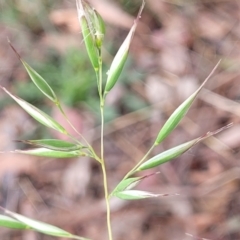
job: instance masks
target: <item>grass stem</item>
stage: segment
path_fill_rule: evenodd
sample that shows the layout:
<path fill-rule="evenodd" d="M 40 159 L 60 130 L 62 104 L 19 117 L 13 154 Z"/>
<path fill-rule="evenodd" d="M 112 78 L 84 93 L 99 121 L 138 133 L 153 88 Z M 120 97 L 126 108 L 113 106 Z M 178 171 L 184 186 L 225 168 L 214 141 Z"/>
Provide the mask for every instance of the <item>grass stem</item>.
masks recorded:
<path fill-rule="evenodd" d="M 126 179 L 135 172 L 135 171 L 146 159 L 155 147 L 157 145 L 153 144 L 148 151 L 136 165 L 127 173 L 123 179 Z"/>
<path fill-rule="evenodd" d="M 67 116 L 62 107 L 60 103 L 58 103 L 56 104 L 61 113 L 68 123 L 77 134 L 81 137 L 88 147 L 88 149 L 89 149 L 91 153 L 93 158 L 99 162 L 101 163 L 101 159 L 99 158 L 90 144 L 82 134 L 76 129 Z M 72 139 L 80 144 L 82 143 L 80 142 L 74 137 L 70 134 L 68 132 L 68 136 Z"/>
<path fill-rule="evenodd" d="M 107 176 L 106 172 L 105 163 L 103 160 L 101 166 L 102 166 L 103 178 L 104 187 L 105 199 L 106 204 L 107 218 L 107 224 L 108 234 L 109 240 L 113 240 L 112 234 L 111 219 L 111 213 L 109 201 L 108 187 L 107 180 Z"/>
<path fill-rule="evenodd" d="M 103 176 L 104 193 L 105 197 L 106 204 L 107 218 L 107 224 L 108 234 L 109 240 L 113 240 L 112 234 L 111 221 L 111 211 L 109 201 L 108 185 L 107 178 L 107 174 L 105 165 L 104 154 L 104 143 L 103 139 L 104 133 L 104 107 L 105 103 L 103 95 L 103 91 L 102 72 L 102 61 L 101 54 L 100 52 L 99 63 L 99 74 L 97 78 L 98 78 L 98 87 L 100 99 L 100 103 L 101 119 L 101 138 L 100 142 L 101 146 L 101 164 Z"/>

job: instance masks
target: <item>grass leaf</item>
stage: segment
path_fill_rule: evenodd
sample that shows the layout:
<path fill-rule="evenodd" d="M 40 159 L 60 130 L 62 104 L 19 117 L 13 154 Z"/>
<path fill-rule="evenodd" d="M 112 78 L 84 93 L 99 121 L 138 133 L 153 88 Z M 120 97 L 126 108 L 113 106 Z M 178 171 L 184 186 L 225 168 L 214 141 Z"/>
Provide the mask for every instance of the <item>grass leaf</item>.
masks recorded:
<path fill-rule="evenodd" d="M 128 200 L 135 200 L 148 198 L 164 196 L 169 196 L 169 194 L 156 194 L 144 191 L 136 190 L 127 190 L 119 192 L 113 195 L 121 199 Z"/>
<path fill-rule="evenodd" d="M 124 179 L 118 184 L 114 190 L 111 195 L 115 195 L 115 193 L 120 192 L 126 190 L 128 190 L 136 186 L 142 178 L 143 177 L 132 177 L 134 178 L 130 178 Z"/>
<path fill-rule="evenodd" d="M 183 154 L 184 153 L 196 144 L 199 140 L 199 138 L 193 140 L 180 145 L 163 152 L 159 154 L 148 160 L 139 166 L 136 171 L 140 171 L 148 169 L 153 168 L 171 160 Z"/>
<path fill-rule="evenodd" d="M 9 39 L 8 41 L 10 46 L 16 54 L 24 66 L 34 84 L 38 87 L 41 92 L 45 95 L 52 101 L 56 104 L 58 104 L 58 100 L 54 92 L 47 82 L 45 81 L 43 77 L 38 74 L 32 67 L 21 58 L 19 54 L 13 46 L 10 41 Z"/>
<path fill-rule="evenodd" d="M 105 95 L 113 88 L 117 81 L 122 71 L 124 66 L 127 59 L 128 54 L 130 45 L 136 29 L 138 22 L 141 16 L 141 14 L 145 4 L 144 0 L 140 9 L 137 17 L 135 21 L 126 38 L 122 44 L 114 58 L 112 63 L 108 72 L 108 76 L 105 88 L 104 95 Z"/>
<path fill-rule="evenodd" d="M 4 210 L 6 214 L 17 220 L 17 221 L 34 230 L 45 234 L 48 235 L 58 237 L 62 237 L 75 239 L 84 240 L 88 240 L 88 239 L 81 237 L 73 235 L 70 233 L 55 226 L 38 221 L 31 219 L 16 213 L 6 210 Z M 10 222 L 10 217 L 9 220 Z"/>
<path fill-rule="evenodd" d="M 39 140 L 19 140 L 19 142 L 21 142 L 32 145 L 40 147 L 42 147 L 53 150 L 62 151 L 70 151 L 79 150 L 84 147 L 84 146 L 77 144 L 71 143 L 66 141 L 55 139 L 41 139 Z"/>
<path fill-rule="evenodd" d="M 7 216 L 3 215 L 0 214 L 0 226 L 9 228 L 18 229 L 29 229 L 29 225 L 28 227 L 27 225 L 16 220 Z"/>
<path fill-rule="evenodd" d="M 230 124 L 213 132 L 209 132 L 204 135 L 200 137 L 190 141 L 177 146 L 161 153 L 148 160 L 139 166 L 136 170 L 136 172 L 148 169 L 153 168 L 171 160 L 181 155 L 187 151 L 191 148 L 196 144 L 201 141 L 222 131 L 232 126 L 232 124 Z"/>
<path fill-rule="evenodd" d="M 52 118 L 48 115 L 39 109 L 29 103 L 18 97 L 13 95 L 8 91 L 5 88 L 1 87 L 10 97 L 14 100 L 30 115 L 39 122 L 48 127 L 56 130 L 64 134 L 67 134 L 66 130 L 58 123 Z"/>
<path fill-rule="evenodd" d="M 144 176 L 138 177 L 134 177 L 123 179 L 116 187 L 111 194 L 111 196 L 115 195 L 118 191 L 119 192 L 126 190 L 129 190 L 133 188 L 138 185 L 138 183 L 144 179 L 152 176 L 159 173 L 160 172 L 155 172 L 157 173 L 149 174 Z"/>
<path fill-rule="evenodd" d="M 193 102 L 203 87 L 213 74 L 216 69 L 220 63 L 220 61 L 219 61 L 212 71 L 199 88 L 188 98 L 175 110 L 166 122 L 160 131 L 155 141 L 155 145 L 157 145 L 163 141 L 178 125 L 179 123 L 186 114 L 190 108 Z"/>
<path fill-rule="evenodd" d="M 16 150 L 12 152 L 17 153 L 18 153 L 30 155 L 45 157 L 58 158 L 69 158 L 81 156 L 87 156 L 87 154 L 83 152 L 79 151 L 68 151 L 68 152 L 52 150 L 47 148 L 35 148 L 37 149 L 23 150 Z"/>

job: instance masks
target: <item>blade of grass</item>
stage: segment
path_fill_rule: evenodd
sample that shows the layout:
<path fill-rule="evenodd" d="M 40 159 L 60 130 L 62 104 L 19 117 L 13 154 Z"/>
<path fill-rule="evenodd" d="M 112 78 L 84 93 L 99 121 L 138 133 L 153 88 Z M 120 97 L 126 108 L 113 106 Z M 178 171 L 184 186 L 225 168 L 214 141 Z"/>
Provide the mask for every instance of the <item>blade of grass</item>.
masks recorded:
<path fill-rule="evenodd" d="M 160 131 L 155 141 L 155 145 L 157 145 L 161 143 L 178 125 L 179 123 L 186 114 L 190 108 L 192 104 L 201 90 L 207 82 L 211 77 L 219 65 L 221 61 L 221 59 L 216 65 L 209 75 L 197 90 L 179 106 L 172 114 L 166 122 Z"/>
<path fill-rule="evenodd" d="M 84 148 L 84 146 L 72 143 L 69 142 L 56 139 L 41 139 L 39 140 L 17 140 L 17 142 L 21 142 L 27 144 L 39 147 L 43 147 L 48 149 L 60 151 L 70 151 L 79 150 L 83 148 Z"/>
<path fill-rule="evenodd" d="M 16 150 L 12 152 L 14 153 L 18 153 L 30 155 L 45 157 L 58 158 L 71 158 L 81 156 L 90 156 L 86 153 L 81 151 L 66 151 L 68 152 L 63 151 L 59 151 L 53 150 L 46 148 L 35 148 L 37 149 L 23 150 Z"/>
<path fill-rule="evenodd" d="M 68 134 L 66 130 L 58 123 L 52 118 L 48 115 L 39 109 L 29 103 L 18 97 L 12 94 L 7 90 L 4 87 L 0 86 L 10 97 L 14 100 L 30 115 L 39 122 L 48 127 L 56 130 L 62 133 L 67 135 Z"/>
<path fill-rule="evenodd" d="M 47 235 L 51 236 L 69 238 L 83 240 L 90 240 L 88 239 L 74 235 L 73 235 L 70 233 L 55 226 L 38 221 L 31 219 L 19 214 L 12 212 L 1 207 L 0 207 L 4 212 L 12 218 L 34 230 Z"/>
<path fill-rule="evenodd" d="M 34 84 L 37 86 L 40 91 L 52 101 L 55 103 L 59 102 L 58 101 L 58 100 L 55 93 L 54 92 L 45 79 L 41 76 L 27 63 L 22 59 L 20 55 L 15 48 L 14 48 L 9 39 L 8 38 L 8 42 L 10 46 L 17 56 L 24 66 Z"/>
<path fill-rule="evenodd" d="M 190 141 L 177 146 L 161 153 L 148 160 L 139 166 L 136 170 L 136 172 L 148 169 L 153 168 L 171 160 L 181 155 L 187 151 L 198 143 L 204 140 L 209 137 L 214 135 L 232 126 L 232 124 L 228 124 L 228 125 L 213 132 L 209 132 L 204 135 L 200 137 Z"/>

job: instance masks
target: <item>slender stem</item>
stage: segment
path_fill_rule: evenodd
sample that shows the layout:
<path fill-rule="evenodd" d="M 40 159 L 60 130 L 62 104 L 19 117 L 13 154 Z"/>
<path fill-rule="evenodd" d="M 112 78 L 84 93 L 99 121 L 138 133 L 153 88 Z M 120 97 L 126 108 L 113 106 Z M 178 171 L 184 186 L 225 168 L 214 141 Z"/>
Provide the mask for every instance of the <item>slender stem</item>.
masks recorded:
<path fill-rule="evenodd" d="M 99 158 L 90 144 L 82 134 L 76 129 L 67 116 L 62 107 L 60 103 L 58 103 L 60 102 L 56 103 L 56 105 L 68 123 L 72 128 L 84 141 L 88 147 L 89 151 L 90 149 L 90 153 L 91 153 L 93 158 L 97 160 L 97 161 L 101 163 L 101 159 Z M 80 142 L 74 137 L 70 134 L 68 133 L 67 135 L 75 141 L 80 144 L 83 144 Z"/>
<path fill-rule="evenodd" d="M 106 204 L 107 218 L 107 224 L 108 234 L 109 240 L 113 240 L 112 234 L 111 221 L 111 213 L 109 201 L 108 185 L 107 178 L 107 174 L 105 165 L 104 154 L 104 143 L 103 139 L 104 131 L 104 105 L 105 103 L 103 95 L 103 91 L 102 72 L 102 62 L 101 53 L 100 51 L 99 58 L 99 75 L 97 76 L 98 84 L 98 88 L 100 100 L 100 104 L 101 120 L 101 145 L 101 164 L 103 176 L 104 192 Z"/>
<path fill-rule="evenodd" d="M 142 164 L 152 151 L 155 147 L 156 146 L 155 142 L 148 151 L 138 163 L 126 174 L 122 180 L 122 181 L 126 179 L 134 173 L 138 167 Z M 111 192 L 111 194 L 109 195 L 109 199 L 112 195 L 112 192 L 113 194 L 116 188 Z"/>
<path fill-rule="evenodd" d="M 103 105 L 102 108 L 100 105 L 101 113 L 101 135 L 100 140 L 101 144 L 100 142 L 101 148 L 101 158 L 104 163 L 104 143 L 103 139 L 104 127 L 104 109 Z"/>
<path fill-rule="evenodd" d="M 85 142 L 89 147 L 90 145 L 83 135 L 76 129 L 67 116 L 62 107 L 60 103 L 58 103 L 56 104 L 58 108 L 68 123 L 72 128 Z"/>
<path fill-rule="evenodd" d="M 98 71 L 95 71 L 97 82 L 98 91 L 100 100 L 101 103 L 102 98 L 101 89 L 103 88 L 99 85 L 103 85 L 99 83 L 100 74 L 101 76 L 102 74 L 99 70 L 98 68 Z"/>
<path fill-rule="evenodd" d="M 101 119 L 101 158 L 104 163 L 104 144 L 103 140 L 104 126 L 104 104 L 105 104 L 102 92 L 103 85 L 102 80 L 102 61 L 101 56 L 100 54 L 99 63 L 99 70 L 98 83 L 99 87 L 98 85 L 100 99 L 100 103 Z"/>
<path fill-rule="evenodd" d="M 155 142 L 148 151 L 138 163 L 128 172 L 124 178 L 125 179 L 129 177 L 132 173 L 134 173 L 135 170 L 142 164 L 152 151 L 155 147 L 156 146 Z"/>
<path fill-rule="evenodd" d="M 107 175 L 105 166 L 104 155 L 104 144 L 103 140 L 104 122 L 104 103 L 103 101 L 103 105 L 100 106 L 101 110 L 101 158 L 102 162 L 101 163 L 103 176 L 103 180 L 105 197 L 106 204 L 107 218 L 107 224 L 109 240 L 113 240 L 112 236 L 111 219 L 111 211 L 109 201 L 108 185 L 107 180 Z"/>
<path fill-rule="evenodd" d="M 101 166 L 102 166 L 103 178 L 104 187 L 105 199 L 106 204 L 107 220 L 107 225 L 109 240 L 113 240 L 112 234 L 111 219 L 111 211 L 109 201 L 108 187 L 107 178 L 106 170 L 105 166 L 105 162 L 103 160 Z"/>

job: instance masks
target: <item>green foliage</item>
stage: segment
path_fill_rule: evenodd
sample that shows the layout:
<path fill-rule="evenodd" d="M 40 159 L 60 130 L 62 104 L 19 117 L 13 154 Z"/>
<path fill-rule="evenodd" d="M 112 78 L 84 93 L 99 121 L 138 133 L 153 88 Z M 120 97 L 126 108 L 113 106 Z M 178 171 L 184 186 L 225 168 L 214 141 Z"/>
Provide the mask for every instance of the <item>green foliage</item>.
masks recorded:
<path fill-rule="evenodd" d="M 70 48 L 64 55 L 60 55 L 54 50 L 49 48 L 48 54 L 46 62 L 41 62 L 37 63 L 32 66 L 48 83 L 52 88 L 58 97 L 65 104 L 69 106 L 77 106 L 81 102 L 87 102 L 94 99 L 96 103 L 98 102 L 96 82 L 94 76 L 92 69 L 90 69 L 87 60 L 87 56 L 85 52 L 79 49 L 75 48 Z M 44 102 L 44 97 L 36 88 L 32 82 L 25 83 L 19 83 L 17 86 L 19 90 L 18 93 L 20 95 L 25 99 L 30 102 L 39 102 L 41 106 Z"/>
<path fill-rule="evenodd" d="M 27 144 L 39 147 L 43 147 L 48 149 L 60 151 L 71 151 L 78 150 L 82 148 L 85 148 L 80 144 L 76 144 L 61 140 L 55 139 L 43 139 L 39 140 L 32 140 L 20 141 Z"/>
<path fill-rule="evenodd" d="M 8 91 L 4 88 L 1 88 L 14 100 L 30 115 L 39 122 L 44 125 L 48 127 L 56 130 L 64 134 L 67 134 L 66 130 L 57 122 L 51 117 L 39 109 L 29 103 L 18 97 L 13 95 Z"/>
<path fill-rule="evenodd" d="M 158 197 L 162 194 L 156 194 L 144 191 L 136 190 L 126 190 L 124 191 L 120 191 L 115 193 L 114 195 L 119 198 L 121 199 L 128 200 L 137 200 L 142 199 L 156 197 Z"/>
<path fill-rule="evenodd" d="M 18 153 L 30 155 L 43 157 L 56 158 L 72 158 L 82 156 L 87 156 L 89 155 L 81 151 L 69 151 L 71 150 L 66 151 L 56 150 L 52 150 L 48 148 L 35 148 L 37 149 L 23 150 L 15 150 L 16 153 Z"/>
<path fill-rule="evenodd" d="M 30 227 L 29 226 L 14 219 L 4 215 L 0 215 L 0 226 L 14 229 L 30 229 Z"/>
<path fill-rule="evenodd" d="M 107 73 L 108 76 L 104 91 L 104 96 L 112 89 L 118 80 L 119 76 L 121 75 L 122 71 L 127 59 L 130 46 L 133 37 L 139 20 L 144 6 L 144 2 L 143 2 L 138 14 L 138 15 L 133 25 L 124 41 L 120 47 L 114 58 L 112 62 L 109 70 Z"/>
<path fill-rule="evenodd" d="M 0 225 L 3 226 L 10 228 L 21 229 L 29 229 L 37 231 L 43 233 L 47 235 L 59 237 L 69 238 L 83 240 L 88 240 L 88 239 L 73 235 L 70 233 L 52 225 L 51 225 L 38 221 L 28 218 L 19 214 L 17 214 L 7 210 L 5 210 L 5 213 L 9 215 L 10 217 L 2 215 L 0 215 Z"/>
<path fill-rule="evenodd" d="M 160 131 L 158 135 L 156 141 L 155 139 L 155 144 L 157 145 L 163 141 L 178 125 L 182 119 L 186 114 L 190 108 L 192 104 L 201 90 L 207 82 L 211 76 L 214 72 L 218 65 L 219 65 L 220 61 L 219 61 L 213 70 L 210 74 L 197 90 L 180 105 L 172 114 L 166 122 Z"/>
<path fill-rule="evenodd" d="M 163 152 L 155 156 L 142 164 L 138 167 L 136 171 L 140 171 L 148 169 L 153 168 L 171 160 L 181 155 L 194 146 L 200 139 L 196 139 L 189 142 L 179 145 L 178 146 Z"/>

